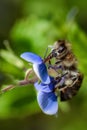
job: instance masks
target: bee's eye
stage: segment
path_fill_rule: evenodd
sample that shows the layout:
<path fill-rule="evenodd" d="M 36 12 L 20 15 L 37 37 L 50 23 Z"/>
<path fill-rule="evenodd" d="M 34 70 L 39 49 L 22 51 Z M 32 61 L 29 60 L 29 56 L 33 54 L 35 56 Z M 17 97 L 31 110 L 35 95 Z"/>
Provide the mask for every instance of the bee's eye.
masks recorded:
<path fill-rule="evenodd" d="M 58 51 L 58 53 L 61 53 L 66 49 L 62 46 L 61 46 Z"/>

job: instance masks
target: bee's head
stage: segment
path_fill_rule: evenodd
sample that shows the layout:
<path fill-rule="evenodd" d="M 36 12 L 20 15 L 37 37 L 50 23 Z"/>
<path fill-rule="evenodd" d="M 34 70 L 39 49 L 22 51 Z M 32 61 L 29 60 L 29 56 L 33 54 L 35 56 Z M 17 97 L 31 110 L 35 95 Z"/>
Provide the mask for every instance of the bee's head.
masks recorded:
<path fill-rule="evenodd" d="M 58 58 L 62 58 L 66 55 L 68 50 L 69 50 L 67 44 L 65 40 L 59 40 L 55 42 L 53 48 L 52 52 L 53 52 L 54 57 Z"/>

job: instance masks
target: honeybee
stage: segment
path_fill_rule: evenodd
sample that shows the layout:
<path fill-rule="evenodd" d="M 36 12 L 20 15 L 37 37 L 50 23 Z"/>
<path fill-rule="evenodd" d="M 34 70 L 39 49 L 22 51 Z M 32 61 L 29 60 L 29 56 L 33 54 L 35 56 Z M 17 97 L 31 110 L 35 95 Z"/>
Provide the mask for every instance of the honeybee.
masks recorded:
<path fill-rule="evenodd" d="M 72 51 L 70 43 L 68 43 L 64 40 L 57 40 L 59 41 L 55 42 L 50 53 L 44 60 L 44 62 L 49 62 L 48 71 L 51 67 L 54 71 L 59 72 L 57 73 L 58 77 L 56 79 L 58 80 L 62 78 L 63 76 L 64 78 L 64 80 L 61 86 L 60 83 L 59 81 L 57 85 L 56 84 L 56 88 L 58 88 L 60 95 L 60 100 L 62 101 L 66 101 L 70 99 L 75 95 L 76 95 L 82 83 L 83 78 L 83 74 L 82 73 L 78 71 L 77 66 L 77 60 L 75 56 Z M 51 61 L 54 57 L 55 61 L 54 63 L 51 63 Z M 60 70 L 62 71 L 59 71 Z"/>

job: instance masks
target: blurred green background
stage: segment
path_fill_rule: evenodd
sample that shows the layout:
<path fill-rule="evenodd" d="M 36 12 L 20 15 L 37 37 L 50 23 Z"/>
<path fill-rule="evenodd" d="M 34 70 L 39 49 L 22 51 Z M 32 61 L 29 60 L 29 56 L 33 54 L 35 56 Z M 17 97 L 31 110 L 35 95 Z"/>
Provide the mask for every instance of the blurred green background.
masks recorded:
<path fill-rule="evenodd" d="M 0 130 L 13 130 L 17 129 L 26 130 L 58 130 L 56 129 L 63 130 L 86 130 L 87 126 L 87 86 L 87 57 L 86 59 L 87 51 L 87 25 L 86 27 L 87 19 L 87 0 L 80 1 L 72 0 L 73 1 L 65 0 L 20 0 L 0 0 L 0 89 L 9 85 L 13 83 L 17 80 L 23 80 L 25 72 L 24 69 L 29 67 L 27 63 L 23 61 L 20 57 L 20 53 L 27 51 L 35 52 L 43 57 L 46 49 L 48 45 L 53 43 L 56 39 L 65 39 L 69 41 L 72 45 L 73 51 L 77 57 L 78 61 L 78 67 L 80 71 L 84 74 L 84 78 L 83 83 L 80 90 L 76 96 L 72 100 L 65 102 L 59 102 L 59 108 L 58 117 L 44 115 L 41 111 L 37 103 L 36 98 L 36 94 L 33 86 L 29 85 L 30 86 L 20 87 L 16 88 L 10 91 L 0 95 Z"/>

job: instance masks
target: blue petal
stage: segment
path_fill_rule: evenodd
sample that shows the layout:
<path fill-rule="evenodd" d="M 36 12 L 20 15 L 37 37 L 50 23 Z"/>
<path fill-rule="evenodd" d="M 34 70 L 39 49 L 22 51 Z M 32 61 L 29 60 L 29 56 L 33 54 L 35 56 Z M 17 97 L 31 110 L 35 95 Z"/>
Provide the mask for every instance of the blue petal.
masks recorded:
<path fill-rule="evenodd" d="M 41 91 L 39 91 L 37 96 L 37 100 L 40 107 L 42 111 L 46 114 L 51 115 L 55 115 L 57 113 L 58 109 L 58 105 L 57 98 L 55 94 L 51 92 L 49 93 L 45 93 Z"/>
<path fill-rule="evenodd" d="M 35 89 L 38 91 L 42 91 L 47 93 L 52 92 L 52 91 L 49 86 L 49 85 L 41 83 L 39 84 L 37 81 L 34 85 Z"/>
<path fill-rule="evenodd" d="M 50 84 L 44 84 L 41 82 L 41 83 L 36 82 L 34 83 L 34 86 L 37 91 L 43 91 L 43 92 L 46 92 L 46 93 L 53 92 L 55 88 L 56 83 L 55 82 L 53 82 L 53 80 L 51 80 L 51 83 Z M 52 78 L 51 78 L 52 79 Z"/>
<path fill-rule="evenodd" d="M 33 68 L 36 74 L 41 81 L 45 84 L 49 84 L 50 82 L 50 78 L 48 74 L 47 69 L 44 63 L 40 63 L 42 64 L 33 64 Z"/>
<path fill-rule="evenodd" d="M 30 52 L 26 52 L 22 54 L 21 55 L 20 57 L 29 62 L 34 63 L 32 64 L 37 63 L 41 63 L 42 61 L 41 57 L 37 55 Z"/>

